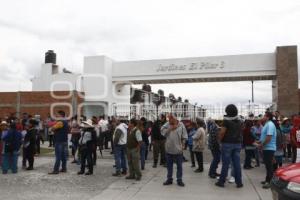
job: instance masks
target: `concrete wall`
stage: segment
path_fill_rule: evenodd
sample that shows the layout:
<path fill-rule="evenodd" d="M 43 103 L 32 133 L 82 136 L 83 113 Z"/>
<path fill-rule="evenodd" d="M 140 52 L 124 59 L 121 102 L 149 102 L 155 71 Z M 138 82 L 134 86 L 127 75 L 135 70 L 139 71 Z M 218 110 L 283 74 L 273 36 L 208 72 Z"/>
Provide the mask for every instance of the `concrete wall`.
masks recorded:
<path fill-rule="evenodd" d="M 168 80 L 179 80 L 179 82 L 189 82 L 183 79 L 197 79 L 198 82 L 205 81 L 201 79 L 221 78 L 220 81 L 226 81 L 232 77 L 246 77 L 249 81 L 250 77 L 267 77 L 269 80 L 271 76 L 276 76 L 276 72 L 275 53 L 266 53 L 262 54 L 249 54 L 243 55 L 221 56 L 186 58 L 155 60 L 121 62 L 113 62 L 113 81 L 132 81 L 136 83 L 151 82 L 158 79 L 157 83 L 168 83 Z"/>

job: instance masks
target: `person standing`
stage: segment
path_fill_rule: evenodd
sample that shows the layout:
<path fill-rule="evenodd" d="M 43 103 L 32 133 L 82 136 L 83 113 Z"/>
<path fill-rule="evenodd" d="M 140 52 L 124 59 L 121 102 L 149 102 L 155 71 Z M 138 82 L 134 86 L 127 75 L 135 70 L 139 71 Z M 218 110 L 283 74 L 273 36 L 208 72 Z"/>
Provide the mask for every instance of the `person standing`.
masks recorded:
<path fill-rule="evenodd" d="M 296 163 L 297 159 L 297 148 L 300 148 L 300 118 L 295 116 L 293 119 L 293 127 L 291 131 L 291 135 L 290 140 L 291 138 L 292 154 L 292 163 Z"/>
<path fill-rule="evenodd" d="M 27 170 L 33 170 L 34 161 L 34 157 L 36 148 L 35 143 L 36 136 L 38 133 L 38 129 L 37 131 L 36 127 L 38 123 L 36 120 L 32 119 L 29 120 L 29 121 L 27 133 L 26 133 L 23 144 L 24 158 L 25 160 L 23 164 L 25 164 L 26 167 L 26 161 L 28 161 L 29 165 L 26 169 Z"/>
<path fill-rule="evenodd" d="M 8 129 L 7 125 L 8 125 L 6 121 L 2 121 L 0 125 L 0 166 L 2 166 L 2 161 L 3 145 L 2 136 L 6 134 L 7 134 Z"/>
<path fill-rule="evenodd" d="M 221 142 L 221 147 L 222 167 L 221 174 L 219 180 L 215 185 L 219 187 L 224 187 L 225 182 L 228 174 L 229 165 L 231 163 L 234 170 L 235 181 L 237 188 L 243 187 L 241 171 L 240 158 L 241 147 L 242 137 L 242 123 L 238 116 L 238 111 L 236 106 L 230 103 L 225 109 L 226 115 L 224 116 L 224 120 L 219 134 L 219 138 Z"/>
<path fill-rule="evenodd" d="M 273 120 L 273 114 L 270 112 L 266 112 L 262 121 L 264 123 L 264 127 L 263 127 L 260 139 L 257 143 L 259 148 L 263 149 L 263 158 L 266 170 L 266 176 L 265 181 L 262 181 L 263 187 L 265 189 L 269 189 L 270 187 L 270 183 L 273 176 L 273 166 L 274 154 L 276 150 L 276 141 L 277 133 L 276 128 L 272 120 Z"/>
<path fill-rule="evenodd" d="M 165 148 L 166 152 L 167 170 L 167 180 L 162 184 L 165 185 L 171 185 L 173 182 L 173 163 L 175 162 L 177 166 L 177 182 L 178 186 L 184 187 L 185 185 L 182 179 L 183 169 L 182 171 L 183 153 L 183 147 L 185 143 L 188 138 L 187 131 L 183 123 L 178 121 L 174 116 L 170 115 L 169 118 L 169 122 L 168 122 L 162 126 L 161 130 L 161 134 L 166 138 Z"/>
<path fill-rule="evenodd" d="M 124 123 L 117 119 L 115 119 L 116 121 L 116 127 L 113 135 L 114 153 L 114 157 L 115 161 L 116 171 L 113 175 L 114 176 L 121 176 L 122 174 L 125 175 L 127 174 L 126 152 L 127 136 L 127 131 L 128 127 L 127 124 Z"/>
<path fill-rule="evenodd" d="M 284 157 L 288 158 L 286 159 L 291 159 L 292 155 L 291 139 L 290 138 L 291 129 L 290 120 L 288 118 L 284 118 L 280 127 L 281 130 L 285 137 L 286 147 L 284 149 Z"/>
<path fill-rule="evenodd" d="M 100 136 L 102 139 L 104 146 L 105 149 L 108 149 L 108 144 L 110 140 L 109 135 L 109 131 L 108 126 L 109 124 L 108 120 L 105 119 L 105 116 L 100 116 L 99 122 L 98 123 L 100 130 Z"/>
<path fill-rule="evenodd" d="M 140 181 L 142 175 L 140 169 L 140 146 L 143 142 L 142 137 L 143 126 L 141 121 L 138 121 L 134 119 L 131 119 L 129 123 L 129 128 L 130 132 L 127 138 L 127 154 L 129 170 L 129 176 L 126 177 L 126 179 L 134 179 L 138 181 Z"/>
<path fill-rule="evenodd" d="M 11 169 L 13 174 L 18 172 L 18 160 L 19 152 L 22 142 L 22 134 L 18 131 L 16 129 L 16 124 L 12 121 L 9 126 L 10 126 L 9 130 L 7 132 L 3 132 L 2 139 L 4 143 L 3 148 L 3 155 L 2 168 L 2 172 L 3 174 L 7 174 L 9 169 Z"/>
<path fill-rule="evenodd" d="M 220 162 L 221 156 L 220 145 L 218 139 L 219 128 L 216 122 L 211 119 L 209 119 L 207 123 L 207 129 L 209 134 L 208 143 L 209 148 L 211 152 L 213 158 L 211 164 L 210 163 L 209 174 L 208 172 L 209 177 L 214 179 L 215 178 L 221 174 L 219 174 L 217 173 L 217 169 Z"/>
<path fill-rule="evenodd" d="M 141 165 L 141 170 L 144 170 L 145 169 L 145 165 L 146 155 L 148 154 L 148 150 L 149 142 L 147 131 L 147 120 L 143 117 L 141 118 L 142 128 L 142 136 L 143 142 L 140 147 L 140 151 Z"/>
<path fill-rule="evenodd" d="M 255 138 L 255 141 L 259 140 L 261 135 L 262 128 L 261 121 L 257 116 L 255 119 L 254 117 L 254 124 L 251 129 L 251 133 L 253 138 Z M 255 167 L 259 167 L 260 165 L 260 160 L 262 156 L 261 150 L 256 147 L 255 146 L 255 151 L 254 149 L 256 163 Z"/>
<path fill-rule="evenodd" d="M 191 160 L 192 165 L 191 166 L 193 169 L 195 166 L 195 152 L 193 150 L 193 136 L 197 131 L 196 124 L 195 122 L 191 122 L 190 125 L 188 133 L 188 144 Z"/>
<path fill-rule="evenodd" d="M 71 129 L 70 131 L 71 135 L 72 151 L 73 160 L 72 163 L 78 163 L 78 159 L 77 161 L 76 156 L 78 150 L 79 142 L 79 140 L 81 136 L 80 129 L 80 125 L 79 127 L 77 115 L 76 115 L 72 118 L 71 123 Z"/>
<path fill-rule="evenodd" d="M 244 169 L 249 170 L 247 169 L 252 169 L 253 167 L 251 164 L 252 158 L 256 157 L 255 156 L 255 150 L 256 148 L 253 143 L 255 142 L 256 137 L 251 133 L 251 129 L 253 125 L 252 121 L 250 120 L 246 120 L 245 122 L 245 126 L 243 129 L 243 142 L 245 150 L 245 154 Z"/>
<path fill-rule="evenodd" d="M 166 119 L 165 115 L 161 115 L 161 119 L 154 122 L 153 126 L 151 130 L 151 142 L 153 146 L 153 160 L 154 158 L 153 168 L 156 168 L 158 163 L 159 155 L 160 157 L 160 165 L 164 165 L 164 167 L 166 163 L 165 152 L 165 145 L 166 139 L 161 133 L 161 127 L 166 123 Z"/>
<path fill-rule="evenodd" d="M 67 172 L 67 165 L 68 145 L 68 132 L 69 128 L 68 127 L 68 123 L 65 117 L 65 112 L 61 110 L 59 111 L 58 112 L 58 119 L 54 126 L 53 125 L 52 129 L 54 132 L 55 155 L 55 164 L 52 172 L 48 173 L 51 175 L 59 174 L 59 171 L 63 173 Z M 59 170 L 60 166 L 61 164 L 61 170 Z"/>
<path fill-rule="evenodd" d="M 206 135 L 204 127 L 205 127 L 205 122 L 201 119 L 197 118 L 196 121 L 197 126 L 198 128 L 196 132 L 192 137 L 193 141 L 193 152 L 195 153 L 198 165 L 198 169 L 195 170 L 196 173 L 202 172 L 204 171 L 203 162 L 203 152 L 205 148 Z"/>
<path fill-rule="evenodd" d="M 80 157 L 81 165 L 80 171 L 76 174 L 81 175 L 83 174 L 88 175 L 92 175 L 93 173 L 93 166 L 94 164 L 92 158 L 93 151 L 96 139 L 96 134 L 93 122 L 91 119 L 86 120 L 88 121 L 83 121 L 83 128 L 82 126 L 81 136 L 79 140 Z M 85 173 L 86 164 L 87 163 L 88 167 L 88 171 L 89 172 Z"/>

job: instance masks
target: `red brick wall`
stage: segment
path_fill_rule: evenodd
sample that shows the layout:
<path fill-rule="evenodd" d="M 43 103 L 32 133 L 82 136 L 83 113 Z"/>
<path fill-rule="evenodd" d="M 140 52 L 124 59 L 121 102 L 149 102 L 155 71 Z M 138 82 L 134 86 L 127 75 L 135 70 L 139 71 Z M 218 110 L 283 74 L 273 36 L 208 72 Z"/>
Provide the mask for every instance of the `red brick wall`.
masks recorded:
<path fill-rule="evenodd" d="M 65 99 L 58 99 L 53 97 L 50 92 L 19 92 L 20 97 L 19 112 L 20 117 L 24 112 L 28 113 L 32 115 L 41 115 L 42 119 L 46 118 L 51 111 L 51 104 L 56 103 L 68 103 L 72 105 L 72 98 L 71 94 L 70 97 Z M 5 118 L 3 117 L 8 116 L 11 114 L 17 115 L 17 110 L 18 92 L 0 92 L 0 118 Z M 54 113 L 61 109 L 65 111 L 68 115 L 70 112 L 69 107 L 65 106 L 56 106 L 54 109 Z M 58 96 L 66 96 L 70 93 L 67 91 L 62 91 L 53 93 Z M 77 98 L 77 105 L 83 102 L 83 99 L 79 97 L 77 91 L 74 95 L 75 98 Z"/>

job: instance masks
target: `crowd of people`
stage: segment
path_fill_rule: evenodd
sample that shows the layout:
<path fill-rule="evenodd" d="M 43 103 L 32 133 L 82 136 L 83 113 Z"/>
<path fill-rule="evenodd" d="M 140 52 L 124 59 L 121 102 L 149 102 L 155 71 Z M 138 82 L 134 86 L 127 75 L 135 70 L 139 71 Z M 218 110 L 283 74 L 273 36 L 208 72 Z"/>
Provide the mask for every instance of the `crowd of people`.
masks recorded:
<path fill-rule="evenodd" d="M 178 186 L 185 186 L 183 179 L 183 162 L 188 162 L 184 153 L 188 149 L 192 168 L 196 174 L 204 172 L 204 157 L 208 156 L 211 160 L 208 176 L 213 179 L 217 179 L 216 186 L 224 187 L 226 182 L 235 183 L 237 188 L 243 187 L 242 170 L 250 170 L 264 163 L 266 171 L 266 177 L 262 182 L 263 188 L 268 189 L 275 170 L 286 162 L 296 162 L 297 156 L 297 148 L 300 148 L 300 118 L 295 115 L 290 118 L 282 117 L 278 111 L 274 113 L 266 111 L 264 115 L 256 116 L 250 115 L 245 119 L 238 115 L 238 110 L 234 104 L 226 106 L 224 119 L 220 121 L 211 119 L 179 120 L 172 114 L 167 115 L 161 114 L 159 118 L 153 122 L 144 118 L 128 120 L 116 117 L 107 118 L 103 116 L 98 117 L 94 116 L 88 119 L 84 116 L 76 116 L 68 120 L 64 111 L 58 111 L 55 121 L 50 116 L 42 122 L 38 115 L 31 116 L 24 112 L 22 119 L 12 117 L 2 120 L 0 128 L 0 152 L 0 163 L 3 174 L 7 174 L 10 169 L 14 173 L 18 173 L 18 157 L 21 151 L 23 159 L 22 167 L 27 170 L 34 170 L 34 158 L 41 153 L 40 143 L 47 139 L 50 147 L 54 147 L 55 161 L 53 168 L 49 174 L 54 175 L 67 172 L 69 149 L 71 147 L 72 163 L 80 165 L 78 175 L 92 175 L 98 158 L 97 151 L 101 157 L 104 150 L 111 148 L 111 153 L 115 161 L 113 176 L 140 181 L 148 159 L 149 152 L 153 151 L 153 168 L 165 167 L 167 171 L 166 179 L 163 185 L 173 184 L 173 164 L 177 165 L 176 181 Z M 241 152 L 243 148 L 245 152 L 245 158 L 241 167 Z M 204 154 L 206 147 L 210 150 L 211 156 Z M 218 174 L 218 167 L 221 163 L 222 167 Z M 230 168 L 230 175 L 227 174 Z"/>

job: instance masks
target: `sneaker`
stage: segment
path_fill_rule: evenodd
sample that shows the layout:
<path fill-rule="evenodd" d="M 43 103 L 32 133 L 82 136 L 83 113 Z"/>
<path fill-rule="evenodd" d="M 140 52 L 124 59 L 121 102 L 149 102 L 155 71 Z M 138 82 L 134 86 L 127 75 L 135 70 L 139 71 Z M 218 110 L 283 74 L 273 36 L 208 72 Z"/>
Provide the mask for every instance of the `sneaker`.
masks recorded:
<path fill-rule="evenodd" d="M 236 187 L 238 188 L 242 188 L 243 186 L 242 182 L 241 184 L 237 184 Z"/>
<path fill-rule="evenodd" d="M 230 177 L 228 181 L 228 183 L 234 183 L 235 182 L 235 178 L 234 177 Z"/>
<path fill-rule="evenodd" d="M 122 171 L 121 175 L 122 174 L 123 175 L 127 175 L 127 171 Z"/>
<path fill-rule="evenodd" d="M 186 185 L 181 181 L 180 181 L 176 183 L 178 184 L 177 185 L 181 187 L 184 187 Z"/>
<path fill-rule="evenodd" d="M 268 182 L 264 181 L 261 181 L 260 183 L 263 185 Z"/>
<path fill-rule="evenodd" d="M 191 167 L 192 168 L 196 167 L 195 164 L 192 164 Z"/>
<path fill-rule="evenodd" d="M 33 167 L 27 167 L 26 170 L 28 171 L 33 170 Z"/>
<path fill-rule="evenodd" d="M 77 174 L 77 175 L 81 175 L 85 173 L 83 171 L 79 171 Z"/>
<path fill-rule="evenodd" d="M 165 185 L 169 185 L 173 184 L 173 182 L 169 180 L 166 181 L 162 184 L 164 185 L 167 186 Z"/>
<path fill-rule="evenodd" d="M 266 182 L 262 187 L 264 189 L 270 189 L 271 186 L 270 183 Z"/>
<path fill-rule="evenodd" d="M 61 169 L 60 172 L 62 173 L 66 173 L 68 171 L 65 169 Z"/>

